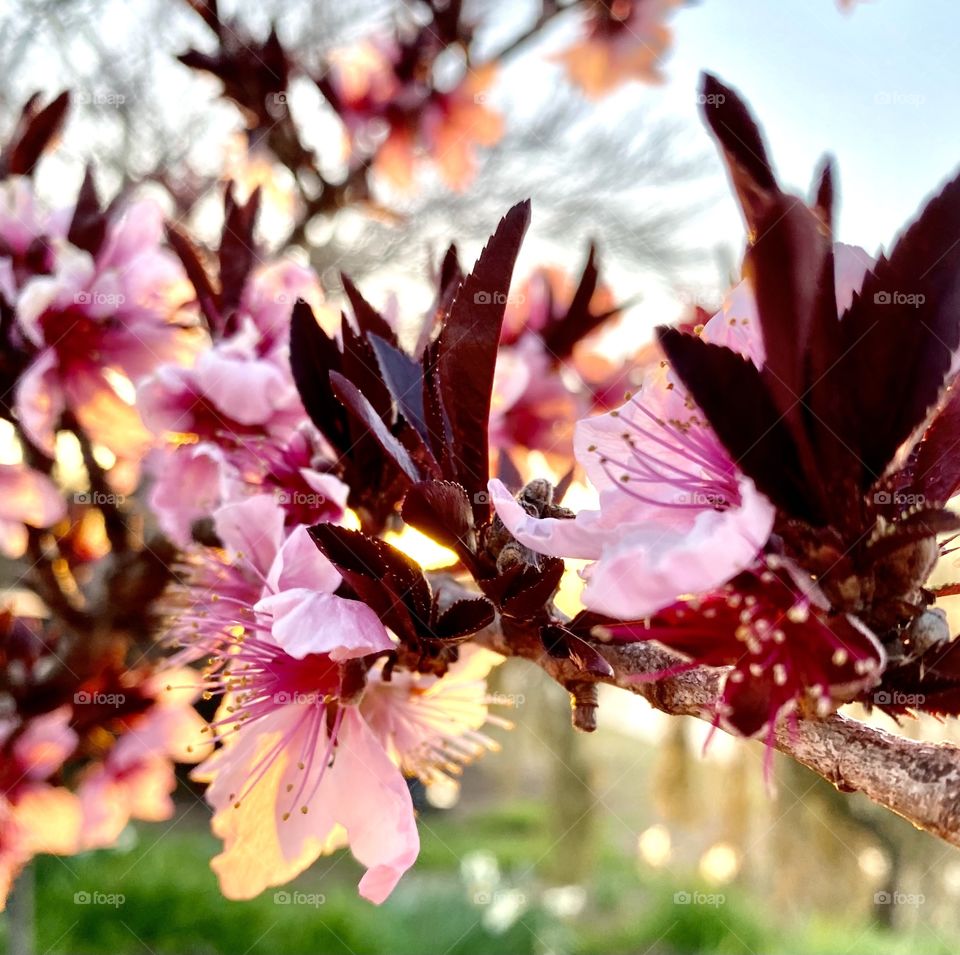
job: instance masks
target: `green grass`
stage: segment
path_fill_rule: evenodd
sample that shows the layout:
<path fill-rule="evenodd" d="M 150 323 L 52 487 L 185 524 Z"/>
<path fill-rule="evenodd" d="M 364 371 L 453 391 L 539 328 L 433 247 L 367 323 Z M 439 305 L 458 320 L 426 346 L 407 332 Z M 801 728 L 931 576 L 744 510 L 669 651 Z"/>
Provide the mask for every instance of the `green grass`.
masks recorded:
<path fill-rule="evenodd" d="M 762 917 L 763 900 L 725 886 L 723 904 L 676 905 L 673 893 L 694 888 L 695 880 L 642 868 L 611 840 L 601 841 L 586 910 L 576 918 L 562 919 L 546 910 L 542 902 L 546 862 L 554 841 L 540 806 L 521 803 L 493 811 L 428 815 L 421 821 L 423 848 L 419 862 L 384 906 L 374 908 L 358 898 L 355 887 L 362 870 L 345 854 L 323 860 L 283 892 L 304 894 L 298 904 L 278 904 L 271 890 L 246 903 L 224 901 L 208 864 L 218 846 L 203 826 L 204 814 L 196 809 L 176 824 L 142 825 L 124 847 L 64 860 L 46 857 L 36 861 L 37 952 L 50 953 L 234 953 L 304 953 L 372 955 L 497 955 L 541 955 L 547 951 L 580 955 L 668 955 L 672 953 L 822 955 L 839 951 L 854 955 L 938 955 L 958 948 L 935 936 L 892 936 L 863 925 L 838 925 L 816 920 L 786 929 Z M 502 877 L 497 891 L 518 890 L 529 903 L 517 920 L 492 931 L 489 906 L 476 904 L 460 873 L 461 860 L 481 848 L 495 857 Z M 124 895 L 122 904 L 76 904 L 77 892 Z"/>

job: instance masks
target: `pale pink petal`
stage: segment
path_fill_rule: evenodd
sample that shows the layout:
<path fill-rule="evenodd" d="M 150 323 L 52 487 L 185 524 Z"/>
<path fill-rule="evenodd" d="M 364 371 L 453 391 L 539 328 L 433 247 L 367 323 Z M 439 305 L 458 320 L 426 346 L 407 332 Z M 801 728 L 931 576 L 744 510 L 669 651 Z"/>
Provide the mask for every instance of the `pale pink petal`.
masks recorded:
<path fill-rule="evenodd" d="M 347 707 L 340 732 L 341 745 L 332 771 L 323 783 L 330 788 L 329 797 L 336 820 L 346 829 L 352 853 L 368 870 L 359 883 L 360 895 L 378 905 L 388 897 L 401 877 L 415 861 L 419 852 L 419 840 L 411 798 L 404 778 L 355 709 Z"/>
<path fill-rule="evenodd" d="M 691 528 L 685 531 L 652 523 L 636 526 L 625 532 L 623 538 L 606 546 L 599 561 L 584 572 L 587 582 L 582 601 L 590 609 L 622 619 L 636 619 L 648 616 L 685 594 L 701 592 L 721 585 L 752 564 L 769 537 L 775 515 L 774 506 L 745 478 L 740 481 L 741 506 L 720 511 L 706 510 L 699 512 Z"/>
<path fill-rule="evenodd" d="M 209 351 L 202 356 L 197 364 L 198 379 L 205 395 L 230 419 L 244 425 L 252 425 L 266 423 L 277 410 L 291 404 L 297 397 L 291 377 L 285 376 L 277 365 L 267 360 L 238 360 L 217 351 Z"/>
<path fill-rule="evenodd" d="M 270 495 L 256 495 L 246 500 L 221 506 L 214 514 L 214 524 L 217 535 L 227 548 L 251 561 L 257 570 L 264 575 L 268 573 L 284 541 L 284 512 Z"/>
<path fill-rule="evenodd" d="M 66 506 L 62 496 L 53 481 L 45 475 L 22 466 L 10 465 L 0 465 L 0 518 L 22 522 L 38 528 L 48 527 L 66 517 Z"/>
<path fill-rule="evenodd" d="M 254 607 L 259 612 L 271 614 L 273 618 L 271 633 L 275 642 L 291 657 L 302 659 L 310 654 L 326 653 L 334 660 L 340 661 L 393 648 L 393 644 L 383 625 L 372 609 L 364 603 L 310 590 L 295 588 L 262 598 Z"/>
<path fill-rule="evenodd" d="M 224 455 L 217 446 L 205 443 L 178 447 L 159 454 L 154 458 L 154 470 L 157 475 L 150 493 L 150 505 L 162 530 L 179 546 L 186 547 L 192 541 L 192 525 L 199 519 L 211 516 L 222 497 L 222 470 L 225 465 Z"/>
<path fill-rule="evenodd" d="M 552 556 L 593 559 L 600 557 L 605 544 L 610 538 L 610 530 L 599 523 L 600 511 L 582 511 L 573 519 L 537 518 L 528 514 L 499 479 L 491 479 L 488 484 L 490 499 L 499 517 L 509 532 L 524 545 L 539 553 Z"/>
<path fill-rule="evenodd" d="M 76 748 L 78 741 L 77 733 L 70 727 L 71 706 L 66 705 L 32 719 L 13 745 L 13 753 L 25 776 L 31 779 L 44 779 L 57 770 Z"/>
<path fill-rule="evenodd" d="M 331 593 L 337 589 L 343 578 L 332 564 L 319 550 L 310 536 L 307 528 L 299 525 L 289 535 L 280 549 L 267 577 L 268 587 L 277 592 L 300 587 L 324 593 Z"/>
<path fill-rule="evenodd" d="M 15 408 L 21 424 L 29 439 L 47 453 L 52 455 L 54 451 L 54 429 L 65 407 L 63 392 L 60 385 L 56 355 L 52 350 L 48 349 L 40 353 L 19 379 L 15 391 Z"/>

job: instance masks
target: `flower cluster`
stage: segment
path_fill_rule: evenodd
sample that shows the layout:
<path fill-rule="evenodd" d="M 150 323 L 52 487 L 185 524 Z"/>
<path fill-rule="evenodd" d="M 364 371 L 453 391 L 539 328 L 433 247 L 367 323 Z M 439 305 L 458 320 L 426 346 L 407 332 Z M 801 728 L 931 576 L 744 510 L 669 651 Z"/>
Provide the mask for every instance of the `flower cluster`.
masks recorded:
<path fill-rule="evenodd" d="M 514 540 L 537 554 L 588 559 L 583 597 L 595 638 L 660 641 L 694 664 L 723 668 L 725 684 L 714 713 L 716 721 L 745 735 L 774 734 L 781 716 L 798 710 L 822 714 L 853 698 L 884 705 L 894 690 L 924 701 L 919 683 L 938 689 L 928 708 L 953 712 L 949 632 L 925 582 L 940 552 L 936 536 L 960 525 L 944 505 L 960 484 L 949 450 L 955 429 L 955 388 L 942 398 L 943 386 L 955 369 L 960 326 L 953 303 L 958 281 L 950 220 L 960 199 L 957 179 L 929 203 L 888 254 L 875 261 L 861 249 L 830 243 L 833 193 L 831 166 L 824 167 L 812 205 L 779 189 L 759 132 L 738 96 L 708 76 L 703 90 L 707 119 L 724 151 L 752 238 L 741 282 L 716 314 L 691 334 L 668 328 L 659 330 L 663 358 L 621 408 L 577 424 L 575 452 L 599 494 L 599 508 L 570 516 L 543 514 L 496 479 L 488 486 L 501 523 Z M 896 382 L 902 404 L 894 413 L 882 382 Z"/>

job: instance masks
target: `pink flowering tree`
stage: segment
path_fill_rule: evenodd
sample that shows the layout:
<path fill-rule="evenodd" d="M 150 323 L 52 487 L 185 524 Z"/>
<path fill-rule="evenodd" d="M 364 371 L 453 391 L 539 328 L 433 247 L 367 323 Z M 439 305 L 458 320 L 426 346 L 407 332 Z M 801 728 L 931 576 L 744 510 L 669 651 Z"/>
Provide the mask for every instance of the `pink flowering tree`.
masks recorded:
<path fill-rule="evenodd" d="M 160 202 L 127 188 L 104 205 L 92 170 L 66 208 L 45 204 L 33 179 L 38 162 L 55 147 L 70 97 L 28 101 L 0 156 L 0 408 L 17 460 L 0 465 L 0 547 L 16 569 L 0 618 L 0 897 L 36 853 L 70 854 L 114 843 L 129 820 L 168 818 L 177 764 L 193 764 L 223 850 L 211 861 L 225 896 L 240 900 L 288 882 L 322 856 L 347 847 L 364 869 L 359 894 L 380 904 L 417 859 L 419 839 L 409 780 L 442 780 L 496 745 L 488 729 L 508 722 L 486 689 L 489 672 L 510 656 L 540 667 L 570 693 L 574 726 L 594 730 L 601 682 L 641 695 L 666 714 L 690 715 L 789 755 L 846 791 L 858 790 L 942 839 L 960 846 L 960 752 L 905 739 L 836 712 L 853 701 L 897 718 L 919 711 L 950 719 L 960 710 L 960 654 L 937 598 L 928 578 L 960 522 L 947 505 L 960 487 L 956 356 L 960 343 L 960 180 L 949 181 L 881 257 L 834 242 L 834 166 L 821 166 L 809 201 L 780 187 L 759 128 L 739 95 L 709 75 L 702 82 L 703 115 L 719 146 L 750 235 L 740 280 L 717 311 L 658 331 L 656 344 L 620 364 L 598 355 L 595 333 L 624 309 L 601 278 L 599 246 L 586 247 L 578 274 L 513 272 L 533 211 L 525 200 L 506 211 L 475 263 L 463 263 L 454 244 L 434 263 L 431 308 L 418 315 L 403 302 L 380 310 L 344 275 L 345 312 L 337 313 L 316 272 L 291 253 L 315 220 L 349 207 L 378 210 L 431 174 L 454 190 L 471 181 L 479 154 L 502 136 L 504 121 L 485 98 L 500 63 L 557 18 L 575 19 L 580 38 L 556 58 L 591 99 L 631 80 L 654 81 L 669 35 L 670 1 L 544 3 L 536 22 L 495 55 L 479 54 L 459 3 L 426 3 L 424 15 L 333 53 L 311 80 L 340 125 L 340 178 L 329 176 L 287 107 L 288 80 L 304 73 L 273 33 L 258 41 L 207 2 L 190 3 L 212 33 L 208 51 L 183 53 L 182 63 L 215 76 L 243 115 L 250 146 L 296 179 L 294 232 L 276 249 L 258 233 L 263 192 L 228 182 L 220 191 L 220 231 L 204 240 Z M 444 570 L 426 569 L 401 543 L 412 529 L 449 550 Z M 585 583 L 579 613 L 561 614 L 554 598 L 574 559 Z M 592 486 L 597 506 L 574 509 L 564 501 L 574 480 Z"/>

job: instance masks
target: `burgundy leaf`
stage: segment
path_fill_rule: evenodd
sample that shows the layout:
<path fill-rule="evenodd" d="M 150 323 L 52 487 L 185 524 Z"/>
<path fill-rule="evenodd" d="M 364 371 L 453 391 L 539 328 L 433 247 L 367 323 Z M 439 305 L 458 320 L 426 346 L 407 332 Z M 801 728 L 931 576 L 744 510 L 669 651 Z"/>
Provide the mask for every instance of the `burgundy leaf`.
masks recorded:
<path fill-rule="evenodd" d="M 412 425 L 425 441 L 430 440 L 426 424 L 423 400 L 423 373 L 420 365 L 399 348 L 374 333 L 368 333 L 367 338 L 376 358 L 382 378 L 405 420 Z"/>
<path fill-rule="evenodd" d="M 168 223 L 166 229 L 167 241 L 179 259 L 195 292 L 199 306 L 212 335 L 216 335 L 221 331 L 222 319 L 216 304 L 218 297 L 198 251 L 189 237 Z"/>
<path fill-rule="evenodd" d="M 833 157 L 827 155 L 822 159 L 816 179 L 816 186 L 811 207 L 826 229 L 832 234 L 834 217 L 835 193 L 834 178 L 835 174 Z"/>
<path fill-rule="evenodd" d="M 257 248 L 254 236 L 261 195 L 259 187 L 253 191 L 246 203 L 240 203 L 235 199 L 232 182 L 226 189 L 224 204 L 224 221 L 219 252 L 220 288 L 220 308 L 226 316 L 240 303 L 244 287 L 257 259 Z"/>
<path fill-rule="evenodd" d="M 867 477 L 882 474 L 903 442 L 920 425 L 936 401 L 960 337 L 960 175 L 927 204 L 915 222 L 901 235 L 888 259 L 881 258 L 865 278 L 862 288 L 840 323 L 843 334 L 843 357 L 832 372 L 846 386 Z"/>
<path fill-rule="evenodd" d="M 464 488 L 460 485 L 447 481 L 425 481 L 413 485 L 405 496 L 401 513 L 404 521 L 439 543 L 454 550 L 462 558 L 472 559 L 476 551 L 477 541 L 470 501 Z"/>
<path fill-rule="evenodd" d="M 460 286 L 440 335 L 438 357 L 439 392 L 451 426 L 452 438 L 451 458 L 456 474 L 472 498 L 474 513 L 478 525 L 489 518 L 489 504 L 484 493 L 488 477 L 488 427 L 494 371 L 503 318 L 515 261 L 530 219 L 530 204 L 528 200 L 517 204 L 506 214 L 481 254 L 473 270 Z"/>
<path fill-rule="evenodd" d="M 58 134 L 64 122 L 70 103 L 70 94 L 64 91 L 45 107 L 39 108 L 40 94 L 34 94 L 24 106 L 16 126 L 0 158 L 0 176 L 21 175 L 28 176 L 32 174 L 43 153 Z"/>
<path fill-rule="evenodd" d="M 305 409 L 311 420 L 339 451 L 344 452 L 350 447 L 349 431 L 345 411 L 333 392 L 329 379 L 330 372 L 340 370 L 341 356 L 336 342 L 329 338 L 317 322 L 309 305 L 304 300 L 298 300 L 294 307 L 291 322 L 290 361 L 293 378 Z"/>
<path fill-rule="evenodd" d="M 395 346 L 397 342 L 395 334 L 388 322 L 365 300 L 358 289 L 346 274 L 341 273 L 341 279 L 345 293 L 350 303 L 358 329 L 365 335 L 375 334 Z"/>
<path fill-rule="evenodd" d="M 330 380 L 334 395 L 355 418 L 360 424 L 364 431 L 373 437 L 387 455 L 412 483 L 420 480 L 421 475 L 406 449 L 387 427 L 371 403 L 356 387 L 352 382 L 336 371 L 330 371 Z"/>
<path fill-rule="evenodd" d="M 86 251 L 95 257 L 100 249 L 107 230 L 107 217 L 101 207 L 91 167 L 87 167 L 68 231 L 67 238 L 73 245 Z"/>
<path fill-rule="evenodd" d="M 521 619 L 529 619 L 541 611 L 554 594 L 560 583 L 565 567 L 564 560 L 557 558 L 543 558 L 539 569 L 538 575 L 533 583 L 505 598 L 501 605 L 502 612 L 507 615 Z"/>
<path fill-rule="evenodd" d="M 455 602 L 442 613 L 434 625 L 434 636 L 444 640 L 464 638 L 489 626 L 495 620 L 495 611 L 493 605 L 485 598 L 479 597 L 474 599 L 465 599 Z"/>
<path fill-rule="evenodd" d="M 429 585 L 419 565 L 405 554 L 380 539 L 333 524 L 319 524 L 310 528 L 309 533 L 319 549 L 334 565 L 354 591 L 379 615 L 383 623 L 399 635 L 412 639 L 418 634 L 429 633 L 432 599 Z"/>
<path fill-rule="evenodd" d="M 343 346 L 340 372 L 359 390 L 375 409 L 388 428 L 392 428 L 396 421 L 396 408 L 387 385 L 383 379 L 375 353 L 365 335 L 356 333 L 344 317 L 341 324 L 341 331 Z"/>
<path fill-rule="evenodd" d="M 776 505 L 791 515 L 818 523 L 819 501 L 810 497 L 792 435 L 782 420 L 757 369 L 749 360 L 726 348 L 708 343 L 696 336 L 684 334 L 674 329 L 660 327 L 658 331 L 659 342 L 674 368 L 735 462 Z"/>
<path fill-rule="evenodd" d="M 564 315 L 549 324 L 542 335 L 545 348 L 549 356 L 557 361 L 570 357 L 575 345 L 606 321 L 617 314 L 619 310 L 592 313 L 590 307 L 596 289 L 599 275 L 596 263 L 596 247 L 591 243 L 587 260 L 577 289 Z"/>
<path fill-rule="evenodd" d="M 960 486 L 960 388 L 955 382 L 948 392 L 944 404 L 927 429 L 917 449 L 912 471 L 911 490 L 922 495 L 928 503 L 944 503 L 955 494 Z"/>
<path fill-rule="evenodd" d="M 735 91 L 721 83 L 715 76 L 704 74 L 701 85 L 701 113 L 720 144 L 735 189 L 749 227 L 753 229 L 770 195 L 778 191 L 776 179 L 759 129 L 744 101 Z"/>

